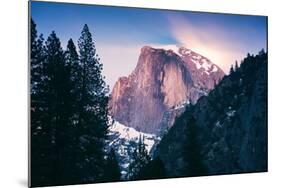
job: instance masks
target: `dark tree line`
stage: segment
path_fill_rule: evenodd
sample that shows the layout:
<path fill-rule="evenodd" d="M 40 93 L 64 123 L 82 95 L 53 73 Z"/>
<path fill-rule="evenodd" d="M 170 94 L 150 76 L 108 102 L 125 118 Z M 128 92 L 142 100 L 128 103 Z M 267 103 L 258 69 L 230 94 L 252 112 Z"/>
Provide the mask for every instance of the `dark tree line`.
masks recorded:
<path fill-rule="evenodd" d="M 145 148 L 144 137 L 140 136 L 139 139 L 138 146 L 135 148 L 131 157 L 131 162 L 129 166 L 129 171 L 126 178 L 129 180 L 141 180 L 150 179 L 165 178 L 165 169 L 164 164 L 161 159 L 158 156 L 154 159 L 152 159 Z"/>
<path fill-rule="evenodd" d="M 261 50 L 258 55 L 247 55 L 239 65 L 237 61 L 230 69 L 230 74 L 223 77 L 219 83 L 216 83 L 214 89 L 209 92 L 208 96 L 204 96 L 198 100 L 196 104 L 187 106 L 184 113 L 175 119 L 174 125 L 170 128 L 168 133 L 164 135 L 155 150 L 155 156 L 163 160 L 166 177 L 179 177 L 235 173 L 256 172 L 267 171 L 267 88 L 267 52 Z"/>
<path fill-rule="evenodd" d="M 66 51 L 63 50 L 59 39 L 54 31 L 48 37 L 45 42 L 42 35 L 38 36 L 35 23 L 31 19 L 30 56 L 31 63 L 30 68 L 31 82 L 30 86 L 31 100 L 31 186 L 57 185 L 109 181 L 116 181 L 120 179 L 119 167 L 113 150 L 107 152 L 105 148 L 105 141 L 107 137 L 108 117 L 108 88 L 101 73 L 102 69 L 102 65 L 99 61 L 91 34 L 87 25 L 84 26 L 80 37 L 78 41 L 78 53 L 72 38 L 68 42 Z"/>
<path fill-rule="evenodd" d="M 184 161 L 182 173 L 185 176 L 198 176 L 207 174 L 207 170 L 203 162 L 202 149 L 202 147 L 199 141 L 199 130 L 196 120 L 192 115 L 187 121 L 184 133 L 185 133 L 185 140 L 183 143 L 183 149 L 182 153 L 183 157 L 183 163 Z"/>
<path fill-rule="evenodd" d="M 141 170 L 145 167 L 144 166 L 148 164 L 151 159 L 145 147 L 144 140 L 145 139 L 141 136 L 140 135 L 138 145 L 134 150 L 131 157 L 131 162 L 129 168 L 128 176 L 127 179 L 132 180 L 136 180 L 139 178 Z"/>
<path fill-rule="evenodd" d="M 181 172 L 182 176 L 197 176 L 210 174 L 209 170 L 203 155 L 203 145 L 210 140 L 216 142 L 220 137 L 225 136 L 230 154 L 227 154 L 225 160 L 228 160 L 228 167 L 230 172 L 236 172 L 237 169 L 241 170 L 241 168 L 237 161 L 239 161 L 241 143 L 238 141 L 244 136 L 243 127 L 243 122 L 241 122 L 241 117 L 235 114 L 223 119 L 225 113 L 229 110 L 235 110 L 236 113 L 243 104 L 241 101 L 245 99 L 250 100 L 253 94 L 254 87 L 258 86 L 262 95 L 261 99 L 256 99 L 259 104 L 265 105 L 267 98 L 266 93 L 267 89 L 266 78 L 263 78 L 261 83 L 255 83 L 257 79 L 255 77 L 257 74 L 266 75 L 267 57 L 266 52 L 262 49 L 257 56 L 247 54 L 247 57 L 243 60 L 239 66 L 237 60 L 230 68 L 229 75 L 224 77 L 221 82 L 217 84 L 207 97 L 209 104 L 206 108 L 210 110 L 210 114 L 206 115 L 208 118 L 203 122 L 207 125 L 198 124 L 196 120 L 200 118 L 201 111 L 196 111 L 194 106 L 188 106 L 185 113 L 186 115 L 185 121 L 186 120 L 184 132 L 185 138 L 183 142 L 182 150 L 183 168 Z M 266 128 L 266 109 L 259 109 L 261 112 L 258 117 L 251 119 L 254 128 L 253 132 L 260 138 L 262 145 L 268 140 L 263 136 Z M 216 130 L 223 129 L 222 126 L 232 128 L 224 133 L 219 131 L 215 134 L 209 135 L 212 131 L 207 128 L 211 124 L 216 124 L 220 118 L 221 127 Z M 261 152 L 260 156 L 264 156 L 266 149 Z M 262 125 L 255 126 L 260 123 Z M 256 121 L 258 118 L 260 122 Z M 205 130 L 202 129 L 203 126 Z"/>

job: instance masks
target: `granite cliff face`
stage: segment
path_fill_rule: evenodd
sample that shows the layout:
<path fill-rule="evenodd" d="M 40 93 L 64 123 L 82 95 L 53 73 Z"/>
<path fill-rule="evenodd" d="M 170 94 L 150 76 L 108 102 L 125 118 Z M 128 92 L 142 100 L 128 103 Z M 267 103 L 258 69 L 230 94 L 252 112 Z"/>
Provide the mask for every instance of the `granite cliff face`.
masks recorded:
<path fill-rule="evenodd" d="M 161 124 L 163 125 L 164 113 L 189 103 L 194 103 L 202 96 L 207 94 L 214 86 L 224 76 L 224 72 L 216 65 L 206 58 L 190 50 L 183 47 L 173 49 L 156 49 L 145 45 L 141 50 L 137 65 L 134 71 L 127 77 L 121 77 L 116 83 L 112 91 L 111 98 L 109 105 L 110 109 L 110 115 L 119 122 L 127 126 L 132 127 L 139 131 L 150 133 L 159 134 L 162 128 Z M 175 113 L 170 113 L 169 122 L 166 126 L 169 127 L 174 123 Z"/>

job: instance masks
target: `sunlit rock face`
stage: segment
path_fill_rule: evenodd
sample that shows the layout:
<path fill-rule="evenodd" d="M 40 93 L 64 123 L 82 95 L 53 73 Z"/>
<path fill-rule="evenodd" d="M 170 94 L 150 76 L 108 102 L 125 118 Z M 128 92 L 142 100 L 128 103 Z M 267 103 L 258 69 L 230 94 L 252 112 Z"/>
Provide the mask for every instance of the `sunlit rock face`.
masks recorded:
<path fill-rule="evenodd" d="M 146 46 L 141 49 L 137 65 L 134 71 L 127 77 L 122 77 L 118 79 L 113 88 L 109 105 L 110 109 L 110 115 L 119 122 L 127 126 L 132 127 L 139 131 L 157 134 L 162 130 L 161 124 L 164 117 L 164 113 L 180 106 L 184 107 L 184 104 L 194 103 L 202 96 L 207 94 L 224 75 L 223 71 L 216 65 L 206 58 L 190 50 L 183 47 L 173 49 L 158 49 Z M 169 127 L 173 124 L 174 114 L 170 113 L 173 118 L 169 120 L 167 127 Z"/>
<path fill-rule="evenodd" d="M 209 90 L 213 89 L 214 85 L 218 83 L 225 74 L 224 73 L 218 66 L 213 63 L 208 59 L 207 58 L 192 51 L 183 47 L 179 47 L 179 54 L 181 54 L 181 57 L 185 63 L 189 70 L 193 81 L 194 81 L 195 85 L 195 87 L 202 88 Z"/>

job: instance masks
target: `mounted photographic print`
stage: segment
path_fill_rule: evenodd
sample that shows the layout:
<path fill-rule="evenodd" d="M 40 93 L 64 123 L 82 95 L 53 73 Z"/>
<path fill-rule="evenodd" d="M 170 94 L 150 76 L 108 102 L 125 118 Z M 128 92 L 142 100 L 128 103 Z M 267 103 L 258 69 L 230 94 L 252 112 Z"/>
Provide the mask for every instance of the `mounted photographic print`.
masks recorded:
<path fill-rule="evenodd" d="M 266 172 L 268 167 L 267 108 L 267 75 L 268 71 L 267 44 L 267 16 L 261 16 L 138 8 L 32 1 L 30 5 L 29 30 L 30 123 L 29 154 L 29 187 L 143 180 L 258 172 Z"/>

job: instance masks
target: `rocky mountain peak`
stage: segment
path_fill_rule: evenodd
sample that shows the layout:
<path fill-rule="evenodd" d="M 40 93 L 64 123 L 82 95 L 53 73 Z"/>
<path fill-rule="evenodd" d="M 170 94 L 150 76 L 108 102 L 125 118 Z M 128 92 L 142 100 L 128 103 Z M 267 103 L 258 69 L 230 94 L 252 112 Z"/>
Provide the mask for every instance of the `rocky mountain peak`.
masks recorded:
<path fill-rule="evenodd" d="M 184 47 L 171 46 L 166 48 L 155 48 L 148 46 L 144 46 L 141 50 L 137 65 L 134 71 L 127 77 L 123 77 L 119 78 L 114 87 L 111 96 L 110 105 L 110 113 L 114 119 L 127 126 L 132 127 L 139 131 L 157 134 L 160 130 L 160 125 L 163 118 L 163 114 L 167 111 L 175 107 L 188 102 L 194 103 L 202 96 L 207 94 L 209 90 L 213 88 L 215 83 L 219 81 L 224 75 L 223 71 L 216 65 L 206 58 Z"/>

